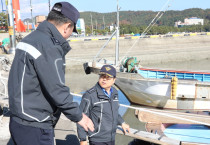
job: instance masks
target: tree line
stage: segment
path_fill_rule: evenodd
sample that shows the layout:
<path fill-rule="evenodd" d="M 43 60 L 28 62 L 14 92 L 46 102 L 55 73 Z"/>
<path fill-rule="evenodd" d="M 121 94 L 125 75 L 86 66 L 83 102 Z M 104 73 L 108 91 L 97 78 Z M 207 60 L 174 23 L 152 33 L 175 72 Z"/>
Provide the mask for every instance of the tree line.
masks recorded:
<path fill-rule="evenodd" d="M 184 32 L 188 33 L 191 32 L 210 32 L 210 24 L 205 24 L 207 25 L 198 25 L 186 26 L 178 28 L 177 27 L 169 26 L 154 26 L 146 33 L 144 33 L 144 34 L 149 35 L 160 35 L 169 33 Z M 120 27 L 120 35 L 131 34 L 143 34 L 143 32 L 144 32 L 147 26 L 135 26 L 131 25 L 121 24 Z M 94 29 L 93 31 L 94 35 L 99 35 L 97 34 L 106 35 L 107 33 L 111 33 L 108 28 L 104 28 L 106 29 Z M 90 26 L 86 26 L 86 34 L 92 34 L 92 31 Z"/>
<path fill-rule="evenodd" d="M 148 35 L 161 34 L 165 34 L 171 32 L 210 32 L 210 9 L 202 10 L 204 9 L 195 8 L 191 8 L 193 9 L 188 9 L 181 11 L 166 11 L 163 15 L 156 23 L 147 33 Z M 120 34 L 123 35 L 123 34 L 138 33 L 142 34 L 147 27 L 156 15 L 159 12 L 149 11 L 120 11 Z M 92 26 L 94 34 L 105 34 L 109 32 L 109 28 L 107 28 L 111 25 L 115 25 L 116 23 L 116 12 L 110 13 L 106 13 L 86 12 L 82 12 L 80 17 L 84 18 L 86 26 L 86 33 L 91 35 L 92 31 Z M 197 17 L 203 19 L 204 19 L 204 25 L 200 25 L 186 26 L 180 28 L 174 27 L 175 22 L 181 20 L 183 23 L 185 18 L 189 18 L 191 17 Z"/>
<path fill-rule="evenodd" d="M 150 35 L 159 34 L 165 34 L 171 32 L 210 32 L 210 9 L 202 10 L 204 9 L 195 8 L 191 8 L 193 9 L 188 9 L 181 11 L 166 11 L 163 15 L 156 23 L 146 34 Z M 149 24 L 156 15 L 159 12 L 149 11 L 120 11 L 120 33 L 121 35 L 125 34 L 136 33 L 142 34 L 145 30 Z M 104 35 L 108 33 L 111 33 L 109 27 L 110 25 L 115 26 L 116 24 L 116 12 L 108 13 L 86 12 L 81 12 L 80 18 L 84 18 L 86 30 L 86 34 L 92 34 L 92 32 L 95 34 L 100 34 Z M 179 20 L 183 22 L 185 18 L 189 18 L 192 17 L 196 17 L 204 19 L 204 25 L 200 25 L 186 26 L 180 28 L 174 27 L 174 23 Z M 0 13 L 0 28 L 6 27 L 7 28 L 8 27 L 7 22 L 7 15 L 4 13 Z"/>

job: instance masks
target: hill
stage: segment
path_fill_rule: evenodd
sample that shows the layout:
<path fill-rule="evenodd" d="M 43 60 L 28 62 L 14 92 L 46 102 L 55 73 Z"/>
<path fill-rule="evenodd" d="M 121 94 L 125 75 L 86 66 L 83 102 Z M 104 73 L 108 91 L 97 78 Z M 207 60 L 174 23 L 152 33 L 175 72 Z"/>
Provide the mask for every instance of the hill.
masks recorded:
<path fill-rule="evenodd" d="M 179 20 L 184 21 L 185 18 L 194 17 L 202 18 L 205 19 L 205 24 L 209 23 L 210 19 L 210 9 L 205 9 L 205 10 L 197 8 L 191 8 L 193 9 L 188 9 L 181 11 L 176 11 L 172 10 L 170 11 L 166 11 L 159 21 L 158 19 L 157 25 L 170 26 L 174 26 L 174 22 L 178 21 Z M 148 25 L 156 15 L 159 12 L 151 11 L 120 11 L 120 24 L 129 24 L 137 26 L 146 25 Z M 80 18 L 84 18 L 86 26 L 87 25 L 91 25 L 91 16 L 92 14 L 92 19 L 93 25 L 103 26 L 104 22 L 106 26 L 107 25 L 110 25 L 116 23 L 116 12 L 108 13 L 87 12 L 86 12 L 81 12 Z"/>

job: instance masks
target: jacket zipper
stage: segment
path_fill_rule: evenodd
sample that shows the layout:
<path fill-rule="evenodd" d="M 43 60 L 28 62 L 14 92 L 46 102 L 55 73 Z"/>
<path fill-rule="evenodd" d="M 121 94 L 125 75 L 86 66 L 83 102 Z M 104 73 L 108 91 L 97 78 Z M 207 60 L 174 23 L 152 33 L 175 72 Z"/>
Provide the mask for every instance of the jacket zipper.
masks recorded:
<path fill-rule="evenodd" d="M 112 116 L 112 123 L 111 136 L 111 140 L 112 142 L 112 138 L 113 134 L 112 136 L 113 132 L 113 128 L 114 116 L 113 115 L 112 102 L 110 97 L 109 101 L 111 106 Z"/>

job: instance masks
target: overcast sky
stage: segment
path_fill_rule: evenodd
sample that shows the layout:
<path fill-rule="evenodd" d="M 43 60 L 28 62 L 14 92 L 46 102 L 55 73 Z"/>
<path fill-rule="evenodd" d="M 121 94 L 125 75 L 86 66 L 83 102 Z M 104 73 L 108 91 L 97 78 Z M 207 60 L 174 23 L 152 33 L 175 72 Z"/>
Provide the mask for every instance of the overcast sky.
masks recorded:
<path fill-rule="evenodd" d="M 158 11 L 162 9 L 163 8 L 167 7 L 168 10 L 182 10 L 190 8 L 199 8 L 206 9 L 210 8 L 210 0 L 119 0 L 119 6 L 121 11 L 134 10 L 134 11 L 143 10 L 147 10 Z M 115 12 L 116 10 L 117 0 L 67 0 L 72 4 L 81 12 L 87 11 L 91 11 L 103 13 L 110 12 Z M 20 1 L 21 17 L 23 19 L 32 17 L 31 16 L 30 1 L 31 1 L 32 4 L 33 16 L 40 15 L 47 15 L 49 11 L 49 0 L 18 0 Z M 58 2 L 60 0 L 50 0 L 51 6 L 52 7 L 54 3 Z M 6 0 L 2 0 L 3 2 L 3 9 L 7 9 L 5 7 L 4 1 Z M 0 9 L 2 10 L 2 3 Z M 66 0 L 62 0 L 60 1 L 64 1 Z"/>

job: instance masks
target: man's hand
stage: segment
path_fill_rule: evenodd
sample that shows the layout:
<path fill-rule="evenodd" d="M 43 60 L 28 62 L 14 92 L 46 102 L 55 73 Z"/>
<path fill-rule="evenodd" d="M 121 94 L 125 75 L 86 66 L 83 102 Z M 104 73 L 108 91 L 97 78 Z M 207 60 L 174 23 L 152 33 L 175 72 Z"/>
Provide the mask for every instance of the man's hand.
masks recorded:
<path fill-rule="evenodd" d="M 124 123 L 122 123 L 122 128 L 124 132 L 124 134 L 128 132 L 129 134 L 130 132 L 130 128 L 128 124 Z"/>
<path fill-rule="evenodd" d="M 81 126 L 86 130 L 84 131 L 87 131 L 89 130 L 93 132 L 94 130 L 94 125 L 91 119 L 89 118 L 83 113 L 83 117 L 81 121 L 80 121 L 77 123 Z"/>
<path fill-rule="evenodd" d="M 80 145 L 87 145 L 87 141 L 80 141 Z"/>

